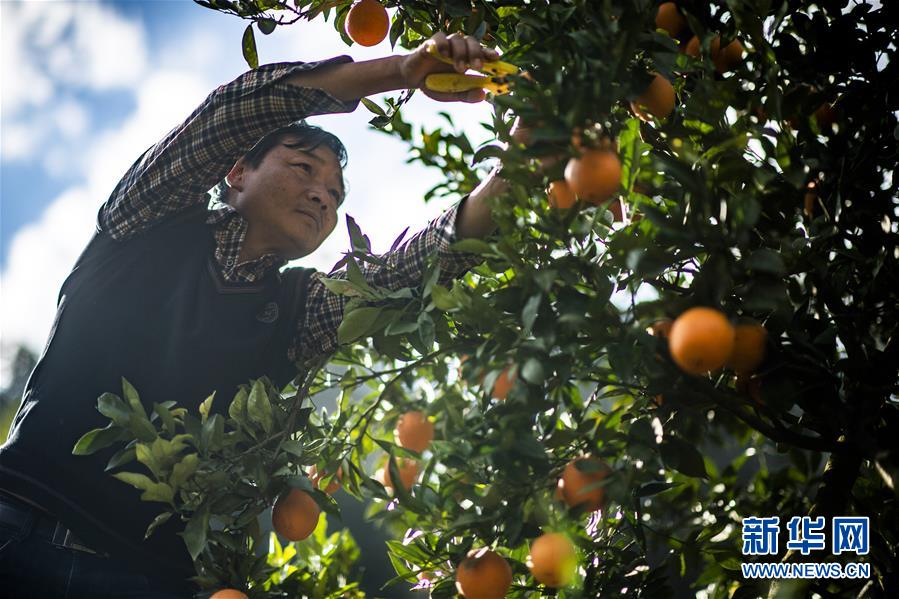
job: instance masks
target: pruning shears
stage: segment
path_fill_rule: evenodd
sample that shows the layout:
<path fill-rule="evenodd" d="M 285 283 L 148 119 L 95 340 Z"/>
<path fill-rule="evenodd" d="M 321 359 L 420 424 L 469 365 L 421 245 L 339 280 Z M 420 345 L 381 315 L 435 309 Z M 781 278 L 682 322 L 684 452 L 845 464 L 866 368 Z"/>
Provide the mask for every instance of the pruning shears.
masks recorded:
<path fill-rule="evenodd" d="M 498 95 L 509 93 L 511 89 L 511 83 L 508 79 L 509 75 L 517 74 L 519 70 L 517 66 L 506 62 L 498 61 L 484 63 L 478 71 L 488 74 L 486 76 L 470 74 L 448 73 L 434 73 L 427 76 L 425 80 L 425 86 L 432 91 L 455 93 L 467 91 L 473 89 L 484 89 Z M 434 41 L 428 40 L 426 51 L 438 60 L 450 65 L 454 64 L 451 58 L 441 55 Z"/>

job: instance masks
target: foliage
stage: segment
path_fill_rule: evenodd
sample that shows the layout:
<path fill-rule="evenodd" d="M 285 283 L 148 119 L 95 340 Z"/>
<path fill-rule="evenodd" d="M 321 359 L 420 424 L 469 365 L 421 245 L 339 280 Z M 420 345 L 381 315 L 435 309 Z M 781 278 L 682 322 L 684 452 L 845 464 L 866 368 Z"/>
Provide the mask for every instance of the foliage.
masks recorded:
<path fill-rule="evenodd" d="M 530 577 L 525 564 L 529 541 L 548 530 L 567 531 L 581 552 L 578 577 L 557 596 L 591 598 L 605 595 L 746 597 L 787 592 L 783 587 L 741 577 L 740 518 L 757 515 L 859 515 L 871 518 L 871 580 L 816 580 L 790 590 L 829 596 L 872 595 L 897 589 L 897 509 L 897 322 L 897 199 L 894 178 L 897 137 L 895 6 L 789 0 L 680 2 L 689 28 L 702 42 L 699 59 L 678 51 L 688 38 L 674 39 L 654 26 L 656 2 L 395 1 L 390 43 L 411 49 L 438 30 L 474 34 L 530 74 L 514 78 L 514 94 L 493 98 L 495 136 L 507 143 L 512 114 L 533 125 L 532 146 L 492 144 L 476 149 L 451 125 L 417 131 L 402 118 L 402 97 L 383 108 L 369 101 L 375 125 L 407 142 L 416 161 L 442 169 L 447 181 L 428 196 L 471 192 L 485 159 L 499 157 L 512 189 L 493 204 L 497 235 L 457 246 L 484 259 L 463 281 L 453 281 L 434 264 L 420 286 L 397 290 L 375 289 L 361 278 L 356 260 L 376 260 L 356 223 L 349 222 L 354 249 L 346 258 L 348 278 L 329 282 L 332 291 L 352 296 L 339 335 L 344 347 L 325 369 L 308 371 L 309 395 L 335 386 L 342 391 L 339 411 L 317 422 L 271 420 L 278 445 L 295 440 L 300 462 L 344 463 L 348 492 L 381 501 L 373 514 L 405 534 L 389 548 L 398 577 L 413 581 L 419 572 L 430 571 L 432 597 L 453 596 L 453 571 L 471 547 L 491 546 L 509 559 L 515 575 L 512 596 L 552 594 Z M 767 357 L 753 379 L 756 398 L 726 370 L 704 377 L 685 376 L 670 360 L 664 340 L 645 332 L 650 323 L 697 305 L 717 307 L 733 319 L 761 321 L 768 331 Z M 631 214 L 620 224 L 602 207 L 548 208 L 543 188 L 563 175 L 564 161 L 540 171 L 536 157 L 557 152 L 578 154 L 571 138 L 577 129 L 586 145 L 614 139 L 623 166 L 621 194 Z M 242 43 L 250 65 L 257 64 L 252 25 L 264 33 L 275 23 L 332 15 L 339 34 L 350 2 L 207 1 L 201 4 L 251 20 Z M 553 490 L 565 463 L 584 452 L 601 456 L 614 472 L 604 481 L 610 507 L 588 516 L 557 503 Z M 628 109 L 655 72 L 672 81 L 679 103 L 668 120 L 642 122 Z M 437 437 L 422 457 L 392 444 L 392 430 L 400 413 L 421 408 L 435 418 Z M 365 464 L 373 457 L 421 459 L 420 483 L 390 498 Z M 273 444 L 250 451 L 265 474 L 246 493 L 272 500 L 280 453 Z M 709 55 L 716 34 L 723 45 L 738 38 L 748 51 L 742 61 L 722 73 Z M 489 389 L 509 364 L 519 375 L 505 402 L 491 399 Z M 836 123 L 819 115 L 826 104 Z M 308 485 L 288 476 L 279 484 Z"/>
<path fill-rule="evenodd" d="M 110 458 L 107 470 L 117 470 L 112 476 L 142 491 L 141 500 L 163 503 L 164 509 L 147 527 L 146 537 L 175 515 L 185 522 L 182 536 L 197 569 L 196 582 L 206 589 L 224 586 L 248 589 L 252 597 L 358 595 L 348 577 L 359 550 L 347 532 L 325 535 L 326 520 L 322 518 L 312 536 L 301 543 L 289 543 L 282 547 L 272 531 L 267 540 L 258 520 L 279 495 L 294 487 L 307 491 L 325 510 L 335 513 L 336 505 L 329 496 L 314 488 L 302 472 L 321 458 L 323 444 L 334 432 L 312 417 L 312 407 L 297 400 L 297 388 L 279 391 L 264 377 L 241 387 L 227 407 L 227 416 L 213 409 L 213 395 L 200 405 L 198 418 L 174 402 L 154 403 L 149 415 L 134 388 L 123 378 L 123 398 L 107 392 L 98 399 L 98 410 L 111 421 L 106 427 L 85 433 L 72 450 L 77 455 L 88 455 L 122 441 L 128 442 Z M 303 430 L 291 439 L 285 430 Z"/>

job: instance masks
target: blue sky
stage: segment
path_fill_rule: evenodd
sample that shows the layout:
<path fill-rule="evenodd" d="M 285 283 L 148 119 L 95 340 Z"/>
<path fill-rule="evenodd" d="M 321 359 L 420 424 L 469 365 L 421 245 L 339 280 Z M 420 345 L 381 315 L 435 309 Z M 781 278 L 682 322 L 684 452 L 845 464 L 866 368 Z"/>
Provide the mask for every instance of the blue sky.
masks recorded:
<path fill-rule="evenodd" d="M 0 364 L 9 358 L 13 346 L 22 343 L 40 352 L 52 321 L 59 287 L 91 234 L 96 212 L 125 170 L 148 147 L 187 116 L 214 88 L 235 78 L 247 69 L 239 48 L 245 22 L 186 1 L 122 2 L 77 1 L 15 2 L 1 1 L 2 89 L 0 101 Z M 423 192 L 439 181 L 440 173 L 407 163 L 405 145 L 366 126 L 371 116 L 361 105 L 354 113 L 316 117 L 310 120 L 336 133 L 348 147 L 349 163 L 346 173 L 350 191 L 345 212 L 353 216 L 370 236 L 376 249 L 385 250 L 405 226 L 421 227 L 452 203 L 453 198 L 427 205 L 421 199 Z M 346 53 L 359 62 L 393 53 L 387 41 L 373 48 L 346 47 L 329 22 L 320 20 L 280 28 L 269 36 L 256 35 L 261 62 L 322 59 Z M 492 105 L 438 104 L 419 94 L 407 107 L 407 119 L 433 128 L 443 123 L 436 112 L 447 109 L 475 143 L 489 141 L 489 133 L 479 123 L 491 121 Z M 327 270 L 349 244 L 342 224 L 318 252 L 301 263 Z M 396 173 L 397 182 L 386 181 L 383 173 Z"/>

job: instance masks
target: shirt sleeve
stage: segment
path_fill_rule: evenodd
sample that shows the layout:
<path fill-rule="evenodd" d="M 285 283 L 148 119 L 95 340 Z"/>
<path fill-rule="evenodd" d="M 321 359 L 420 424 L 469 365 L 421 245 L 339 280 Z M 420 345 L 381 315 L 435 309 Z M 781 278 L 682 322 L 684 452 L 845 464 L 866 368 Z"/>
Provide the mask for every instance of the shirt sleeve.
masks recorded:
<path fill-rule="evenodd" d="M 416 286 L 420 283 L 430 256 L 436 256 L 441 270 L 440 281 L 445 283 L 464 274 L 468 270 L 483 260 L 479 255 L 455 251 L 449 248 L 457 240 L 456 223 L 458 212 L 466 197 L 432 221 L 423 229 L 408 239 L 393 251 L 379 256 L 386 262 L 386 266 L 360 262 L 360 268 L 367 281 L 375 286 L 393 289 Z M 344 307 L 349 298 L 331 292 L 321 281 L 322 277 L 337 278 L 346 278 L 346 271 L 327 274 L 319 272 L 311 275 L 307 290 L 306 310 L 298 331 L 297 340 L 301 346 L 295 357 L 332 353 L 337 346 L 337 329 L 343 317 Z"/>
<path fill-rule="evenodd" d="M 267 64 L 246 73 L 213 91 L 189 117 L 149 149 L 130 167 L 99 211 L 98 225 L 115 239 L 123 239 L 147 228 L 167 216 L 207 200 L 207 192 L 223 179 L 234 163 L 268 132 L 311 115 L 354 111 L 360 100 L 341 102 L 321 89 L 296 86 L 286 81 L 287 77 L 297 72 L 311 70 L 327 64 L 353 62 L 350 56 L 339 56 L 325 61 L 303 63 L 299 62 Z"/>

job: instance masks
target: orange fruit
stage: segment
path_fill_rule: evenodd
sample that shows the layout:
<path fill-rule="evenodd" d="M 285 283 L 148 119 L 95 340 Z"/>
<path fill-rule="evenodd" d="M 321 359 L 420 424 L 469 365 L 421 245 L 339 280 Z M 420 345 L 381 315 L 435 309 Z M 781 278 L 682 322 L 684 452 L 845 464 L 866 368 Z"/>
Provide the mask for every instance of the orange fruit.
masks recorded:
<path fill-rule="evenodd" d="M 612 200 L 605 205 L 605 208 L 609 210 L 613 215 L 613 222 L 624 222 L 624 215 L 625 211 L 624 206 L 624 202 L 620 199 L 617 198 Z"/>
<path fill-rule="evenodd" d="M 735 330 L 724 314 L 714 308 L 696 307 L 683 312 L 674 322 L 669 335 L 669 350 L 673 360 L 684 371 L 693 375 L 704 375 L 725 365 L 734 348 Z"/>
<path fill-rule="evenodd" d="M 676 38 L 687 25 L 686 20 L 679 12 L 674 2 L 664 2 L 659 7 L 655 19 L 655 24 L 657 29 L 661 29 L 666 31 L 670 37 Z"/>
<path fill-rule="evenodd" d="M 609 473 L 608 466 L 600 460 L 592 457 L 582 457 L 571 461 L 566 466 L 558 482 L 557 487 L 563 500 L 569 507 L 584 506 L 587 511 L 595 511 L 604 507 L 605 503 L 605 489 L 600 486 L 594 486 L 605 478 Z M 589 471 L 579 469 L 576 463 L 586 463 L 595 467 Z"/>
<path fill-rule="evenodd" d="M 491 394 L 492 399 L 505 400 L 509 392 L 513 387 L 517 379 L 517 375 L 512 366 L 507 366 L 497 378 L 494 384 Z"/>
<path fill-rule="evenodd" d="M 710 52 L 712 59 L 717 71 L 723 74 L 741 62 L 744 50 L 743 46 L 739 40 L 734 40 L 722 50 L 720 47 L 721 40 L 719 35 L 715 37 L 710 44 Z M 689 41 L 685 48 L 685 53 L 695 58 L 699 58 L 701 46 L 698 36 L 693 36 Z"/>
<path fill-rule="evenodd" d="M 398 459 L 397 464 L 401 484 L 406 491 L 410 490 L 415 482 L 419 472 L 418 463 L 410 459 Z M 391 489 L 395 487 L 390 475 L 389 468 L 389 461 L 384 464 L 382 472 L 382 478 L 384 486 Z"/>
<path fill-rule="evenodd" d="M 738 374 L 745 375 L 753 373 L 763 361 L 765 354 L 765 348 L 767 333 L 765 327 L 759 324 L 740 324 L 735 327 L 735 334 L 733 350 L 727 360 L 726 365 Z"/>
<path fill-rule="evenodd" d="M 374 46 L 384 40 L 387 35 L 389 27 L 389 18 L 386 9 L 376 0 L 360 0 L 349 10 L 345 23 L 345 30 L 348 36 L 355 42 L 363 46 Z"/>
<path fill-rule="evenodd" d="M 556 588 L 566 586 L 573 578 L 576 568 L 576 551 L 574 545 L 565 535 L 558 533 L 545 533 L 533 541 L 526 563 L 534 579 L 547 586 Z"/>
<path fill-rule="evenodd" d="M 699 58 L 700 54 L 700 42 L 698 36 L 694 35 L 688 42 L 683 51 L 688 55 L 695 58 Z"/>
<path fill-rule="evenodd" d="M 467 556 L 459 565 L 456 571 L 456 590 L 466 599 L 503 599 L 511 586 L 512 578 L 512 570 L 508 563 L 503 557 L 492 551 L 485 548 L 470 551 Z"/>
<path fill-rule="evenodd" d="M 806 192 L 804 196 L 804 212 L 808 218 L 813 218 L 815 205 L 817 204 L 818 199 L 818 195 L 816 191 L 816 183 L 813 181 L 808 184 Z"/>
<path fill-rule="evenodd" d="M 837 111 L 830 103 L 824 103 L 813 114 L 814 117 L 820 130 L 830 130 L 837 120 L 838 116 Z"/>
<path fill-rule="evenodd" d="M 742 61 L 744 50 L 742 43 L 738 40 L 734 40 L 719 51 L 720 39 L 716 36 L 711 48 L 713 61 L 718 72 L 723 74 L 735 67 Z"/>
<path fill-rule="evenodd" d="M 326 488 L 321 490 L 330 495 L 337 491 L 340 487 L 339 481 L 342 480 L 342 469 L 338 467 L 336 476 L 331 479 Z M 320 482 L 326 477 L 330 474 L 326 472 L 319 474 L 315 465 L 313 465 L 308 472 L 308 475 L 314 487 L 321 489 Z"/>
<path fill-rule="evenodd" d="M 272 512 L 272 524 L 275 531 L 282 537 L 291 541 L 299 541 L 308 537 L 313 531 L 318 523 L 320 512 L 319 506 L 309 494 L 299 489 L 292 489 L 287 495 L 283 495 L 276 500 Z"/>
<path fill-rule="evenodd" d="M 551 207 L 558 209 L 568 209 L 576 203 L 576 196 L 566 181 L 563 179 L 551 182 L 547 190 L 548 200 Z"/>
<path fill-rule="evenodd" d="M 631 103 L 632 110 L 638 117 L 645 121 L 651 120 L 649 115 L 662 119 L 667 118 L 673 110 L 675 105 L 675 91 L 671 83 L 663 76 L 656 74 L 654 78 L 644 92 Z"/>
<path fill-rule="evenodd" d="M 244 593 L 235 589 L 223 589 L 218 591 L 211 595 L 209 599 L 248 599 L 248 596 Z"/>
<path fill-rule="evenodd" d="M 429 421 L 424 413 L 420 411 L 410 411 L 403 414 L 399 419 L 394 432 L 397 442 L 400 446 L 420 453 L 426 449 L 434 437 L 434 424 Z"/>
<path fill-rule="evenodd" d="M 594 204 L 602 203 L 611 197 L 619 190 L 621 178 L 621 163 L 616 153 L 610 150 L 596 149 L 587 149 L 579 157 L 571 158 L 565 168 L 564 176 L 572 191 L 579 197 Z"/>

